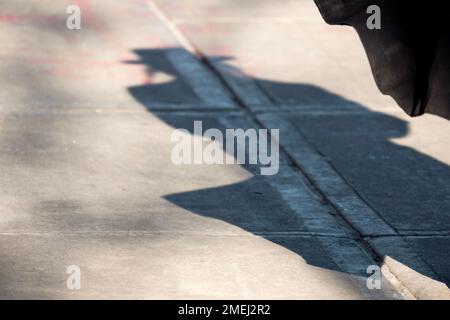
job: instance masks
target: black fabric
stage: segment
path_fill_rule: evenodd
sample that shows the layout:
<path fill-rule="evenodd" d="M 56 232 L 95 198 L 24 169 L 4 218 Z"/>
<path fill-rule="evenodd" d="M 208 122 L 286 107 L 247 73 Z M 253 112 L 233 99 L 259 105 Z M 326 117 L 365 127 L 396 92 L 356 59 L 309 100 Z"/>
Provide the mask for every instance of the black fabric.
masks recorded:
<path fill-rule="evenodd" d="M 372 2 L 371 0 L 326 0 L 328 1 L 321 0 L 317 0 L 316 3 L 322 15 L 327 23 L 334 24 L 342 24 L 347 19 L 353 15 L 358 13 L 367 8 Z"/>
<path fill-rule="evenodd" d="M 426 112 L 437 114 L 450 120 L 450 22 L 449 5 L 446 0 L 411 1 L 401 0 L 377 0 L 373 1 L 357 0 L 315 0 L 323 17 L 327 23 L 349 25 L 355 28 L 365 48 L 375 80 L 381 92 L 392 96 L 399 105 L 411 116 L 417 116 Z M 367 12 L 368 5 L 378 5 L 381 10 L 381 29 L 370 30 L 367 26 L 367 19 L 371 16 Z"/>

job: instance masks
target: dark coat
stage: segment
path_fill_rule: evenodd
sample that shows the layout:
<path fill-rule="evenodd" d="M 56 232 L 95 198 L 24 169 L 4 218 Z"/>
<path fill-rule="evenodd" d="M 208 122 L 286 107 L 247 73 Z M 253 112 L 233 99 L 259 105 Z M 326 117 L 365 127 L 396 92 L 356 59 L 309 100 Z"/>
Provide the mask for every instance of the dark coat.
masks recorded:
<path fill-rule="evenodd" d="M 448 0 L 409 1 L 403 0 L 315 0 L 315 1 L 325 21 L 330 24 L 341 24 L 353 26 L 358 33 L 366 51 L 376 83 L 381 92 L 392 96 L 399 105 L 411 116 L 417 116 L 425 113 L 432 113 L 450 119 L 450 17 Z M 381 10 L 381 29 L 369 29 L 367 25 L 367 19 L 372 15 L 366 11 L 370 5 L 377 5 Z"/>

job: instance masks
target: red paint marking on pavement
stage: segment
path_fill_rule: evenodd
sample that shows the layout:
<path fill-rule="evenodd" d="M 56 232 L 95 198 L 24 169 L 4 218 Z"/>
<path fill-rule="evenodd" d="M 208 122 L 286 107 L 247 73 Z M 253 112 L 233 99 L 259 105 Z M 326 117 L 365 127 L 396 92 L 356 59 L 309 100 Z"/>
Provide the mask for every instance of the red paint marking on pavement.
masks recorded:
<path fill-rule="evenodd" d="M 0 21 L 5 22 L 12 22 L 23 21 L 24 19 L 24 17 L 22 16 L 4 15 L 2 16 L 0 16 Z"/>
<path fill-rule="evenodd" d="M 207 55 L 208 56 L 224 58 L 233 57 L 234 56 L 233 54 L 227 46 L 220 44 L 213 44 L 207 47 L 206 46 L 207 53 L 206 51 Z M 235 59 L 231 58 L 230 60 L 234 60 Z"/>
<path fill-rule="evenodd" d="M 28 63 L 35 64 L 62 64 L 71 65 L 73 64 L 87 66 L 121 66 L 122 64 L 121 62 L 114 60 L 109 61 L 91 60 L 75 60 L 59 59 L 51 58 L 53 59 L 45 58 L 30 58 L 24 60 L 28 62 Z"/>
<path fill-rule="evenodd" d="M 21 22 L 51 22 L 60 21 L 59 17 L 52 15 L 44 16 L 46 15 L 0 15 L 0 22 L 14 23 Z"/>
<path fill-rule="evenodd" d="M 90 0 L 73 0 L 73 4 L 78 5 L 82 13 L 83 19 L 85 23 L 89 26 L 96 32 L 97 32 L 99 36 L 113 48 L 120 57 L 120 53 L 126 50 L 122 44 L 115 39 L 113 35 L 102 20 L 97 16 L 95 12 L 92 8 Z"/>
<path fill-rule="evenodd" d="M 120 42 L 116 40 L 113 33 L 109 30 L 106 24 L 97 16 L 95 12 L 92 8 L 90 0 L 73 0 L 73 4 L 80 6 L 81 11 L 84 16 L 83 20 L 96 32 L 113 48 L 120 60 L 128 60 L 130 53 L 130 49 L 125 46 Z M 146 0 L 135 0 L 137 3 L 142 4 L 142 10 L 141 14 L 145 13 L 149 15 L 152 13 L 147 9 Z M 148 84 L 152 83 L 152 79 L 150 75 L 144 70 L 142 78 L 142 84 Z M 154 39 L 151 35 L 147 37 L 152 43 L 156 43 L 161 40 L 155 36 Z M 123 14 L 123 12 L 118 12 L 118 14 Z M 125 6 L 124 10 L 129 8 Z M 131 14 L 130 10 L 127 11 Z"/>
<path fill-rule="evenodd" d="M 142 79 L 140 84 L 143 85 L 152 84 L 153 82 L 153 80 L 151 76 L 148 72 L 144 72 L 143 76 L 142 74 Z"/>

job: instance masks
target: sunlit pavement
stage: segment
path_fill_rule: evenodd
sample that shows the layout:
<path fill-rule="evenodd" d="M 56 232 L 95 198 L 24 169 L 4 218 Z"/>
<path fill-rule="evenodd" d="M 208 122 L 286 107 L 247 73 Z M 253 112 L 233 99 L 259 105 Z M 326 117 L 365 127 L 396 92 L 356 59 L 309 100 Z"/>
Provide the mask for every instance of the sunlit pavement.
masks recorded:
<path fill-rule="evenodd" d="M 446 142 L 450 129 L 448 122 L 431 116 L 410 120 L 391 100 L 378 94 L 363 51 L 352 29 L 324 25 L 312 1 L 227 0 L 191 1 L 121 1 L 99 0 L 57 1 L 4 0 L 0 5 L 0 120 L 0 238 L 0 298 L 141 298 L 194 299 L 201 298 L 388 299 L 448 297 L 449 270 L 450 180 L 450 155 Z M 171 135 L 176 128 L 188 129 L 195 141 L 202 139 L 192 132 L 194 120 L 202 120 L 206 128 L 279 128 L 282 148 L 280 170 L 275 176 L 261 176 L 254 167 L 233 165 L 175 165 L 171 160 Z M 82 30 L 66 29 L 67 5 L 79 5 L 82 15 Z M 368 266 L 381 265 L 383 274 L 380 290 L 367 288 Z M 81 273 L 79 289 L 70 286 L 73 267 Z"/>

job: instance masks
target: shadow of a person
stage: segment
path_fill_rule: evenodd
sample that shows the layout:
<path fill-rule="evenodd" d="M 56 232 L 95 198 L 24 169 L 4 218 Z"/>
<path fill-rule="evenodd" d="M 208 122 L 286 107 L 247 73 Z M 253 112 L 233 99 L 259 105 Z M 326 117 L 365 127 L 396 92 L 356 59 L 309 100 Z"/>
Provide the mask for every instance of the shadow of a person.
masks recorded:
<path fill-rule="evenodd" d="M 269 88 L 273 94 L 270 98 L 276 105 L 291 106 L 293 111 L 289 115 L 289 119 L 315 147 L 320 152 L 328 158 L 336 169 L 370 206 L 398 233 L 410 235 L 409 245 L 426 259 L 439 276 L 427 274 L 413 265 L 407 266 L 437 280 L 450 284 L 449 238 L 429 238 L 422 235 L 428 232 L 447 232 L 450 228 L 450 171 L 447 165 L 413 149 L 395 144 L 390 139 L 403 137 L 408 134 L 408 124 L 398 118 L 371 111 L 359 104 L 310 84 L 274 82 L 266 79 L 253 78 L 261 88 Z M 336 266 L 326 262 L 306 245 L 297 244 L 263 233 L 272 230 L 287 231 L 294 230 L 302 223 L 301 219 L 290 213 L 290 209 L 269 185 L 264 178 L 255 174 L 251 179 L 231 185 L 167 195 L 165 199 L 187 210 L 200 215 L 221 220 L 261 236 L 299 254 L 310 264 L 324 268 L 338 270 Z M 171 50 L 183 50 L 176 48 L 163 49 L 139 49 L 134 52 L 141 60 L 126 63 L 138 63 L 147 66 L 150 75 L 160 72 L 167 74 L 168 81 L 157 84 L 146 84 L 128 88 L 131 95 L 152 113 L 154 108 L 164 111 L 164 106 L 204 103 L 190 87 L 189 82 L 173 65 L 168 57 Z M 194 135 L 193 120 L 203 120 L 204 129 L 213 128 L 225 130 L 224 125 L 203 115 L 199 115 L 174 117 L 167 113 L 153 112 L 171 127 L 185 129 Z M 302 112 L 301 106 L 320 107 L 321 113 Z M 210 57 L 216 61 L 226 62 L 227 57 Z M 262 210 L 277 213 L 270 215 L 261 215 Z M 243 166 L 252 173 L 256 172 L 252 166 Z M 280 128 L 281 142 L 284 129 Z M 346 107 L 345 112 L 335 112 L 341 109 Z M 402 262 L 401 257 L 392 257 Z"/>

